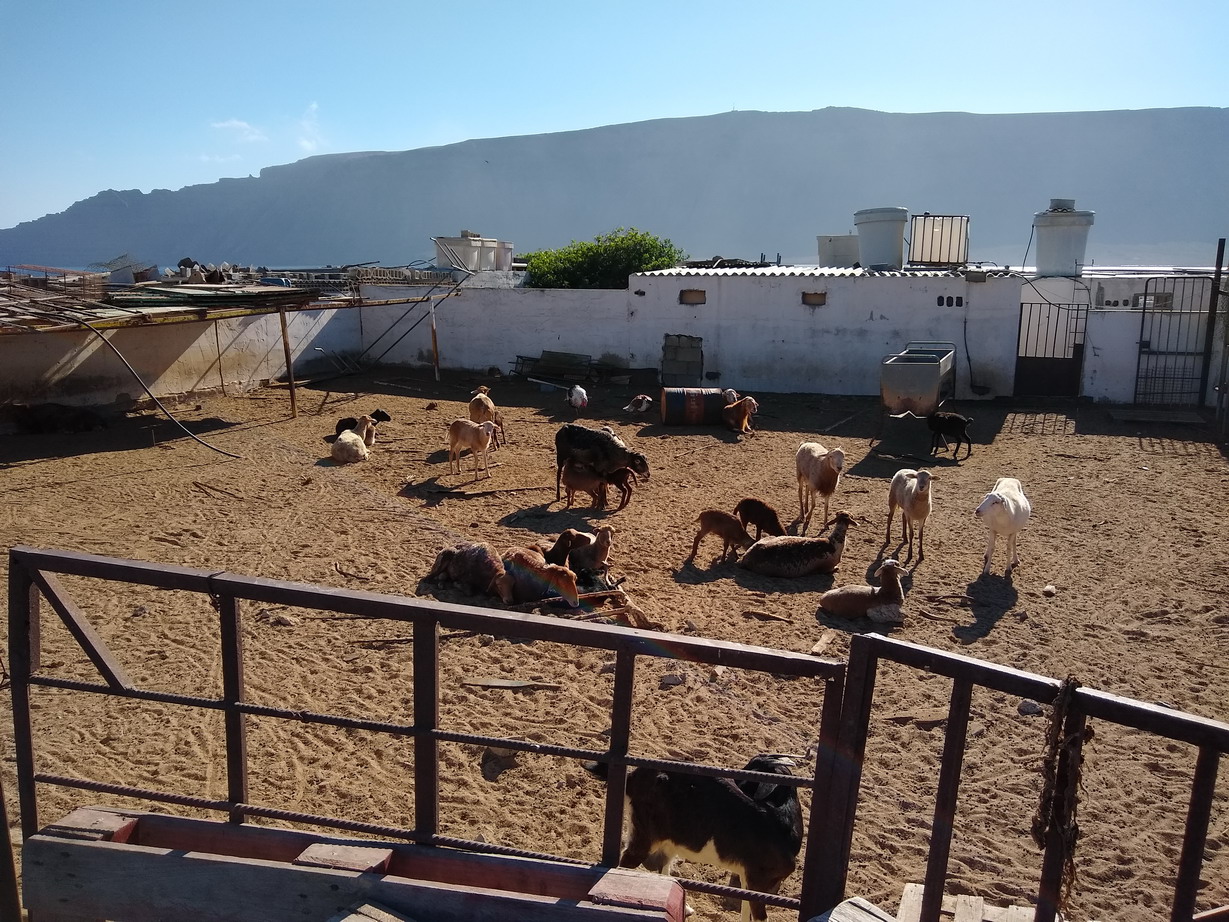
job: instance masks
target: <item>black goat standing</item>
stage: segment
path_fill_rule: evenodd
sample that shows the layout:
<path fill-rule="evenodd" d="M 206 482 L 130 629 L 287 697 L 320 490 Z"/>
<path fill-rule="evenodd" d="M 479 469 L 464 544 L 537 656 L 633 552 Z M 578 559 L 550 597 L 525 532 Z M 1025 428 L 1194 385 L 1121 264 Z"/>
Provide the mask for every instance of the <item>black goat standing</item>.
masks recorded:
<path fill-rule="evenodd" d="M 642 767 L 629 773 L 626 790 L 631 816 L 631 833 L 619 863 L 623 868 L 644 865 L 665 874 L 678 856 L 715 865 L 733 873 L 732 885 L 774 895 L 795 868 L 803 833 L 802 815 L 796 788 L 771 782 L 741 781 Z M 792 758 L 762 753 L 749 760 L 745 770 L 791 775 Z M 749 917 L 759 922 L 768 919 L 764 903 L 751 900 Z"/>
<path fill-rule="evenodd" d="M 952 412 L 941 411 L 930 414 L 927 418 L 928 426 L 932 434 L 930 454 L 937 454 L 941 442 L 945 451 L 949 448 L 948 437 L 954 438 L 953 459 L 957 458 L 960 445 L 963 441 L 966 447 L 966 458 L 971 455 L 971 441 L 967 429 L 974 419 Z"/>
<path fill-rule="evenodd" d="M 570 459 L 576 463 L 586 465 L 598 474 L 605 477 L 622 468 L 628 468 L 638 475 L 648 479 L 649 471 L 647 459 L 642 453 L 631 450 L 610 432 L 572 423 L 563 425 L 555 435 L 557 471 L 557 501 L 560 497 L 560 479 L 563 466 Z"/>

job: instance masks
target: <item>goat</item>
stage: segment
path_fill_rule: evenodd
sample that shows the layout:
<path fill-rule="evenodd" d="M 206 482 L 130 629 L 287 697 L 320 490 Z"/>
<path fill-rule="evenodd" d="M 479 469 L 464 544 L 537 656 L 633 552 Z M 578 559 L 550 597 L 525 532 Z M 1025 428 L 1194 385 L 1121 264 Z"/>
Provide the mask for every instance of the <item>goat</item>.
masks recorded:
<path fill-rule="evenodd" d="M 796 465 L 800 510 L 800 534 L 805 534 L 815 507 L 815 494 L 819 493 L 824 499 L 824 528 L 828 525 L 829 502 L 838 487 L 845 460 L 843 451 L 838 447 L 829 451 L 822 444 L 814 442 L 802 442 L 796 452 Z"/>
<path fill-rule="evenodd" d="M 468 411 L 470 420 L 476 423 L 490 421 L 494 423 L 495 428 L 494 447 L 499 448 L 500 436 L 503 435 L 503 443 L 506 447 L 506 436 L 504 429 L 502 414 L 489 396 L 489 388 L 485 386 L 480 386 L 470 393 L 473 395 L 468 405 Z"/>
<path fill-rule="evenodd" d="M 727 388 L 722 391 L 722 395 L 726 405 L 727 405 L 737 402 L 740 398 L 740 396 L 736 390 L 732 388 Z"/>
<path fill-rule="evenodd" d="M 480 424 L 464 419 L 458 418 L 451 423 L 448 430 L 450 473 L 456 468 L 455 473 L 461 473 L 460 455 L 468 447 L 474 460 L 474 481 L 478 481 L 479 463 L 479 456 L 487 477 L 491 477 L 487 457 L 487 453 L 495 432 L 495 424 L 489 420 Z"/>
<path fill-rule="evenodd" d="M 522 547 L 511 547 L 502 556 L 502 562 L 509 581 L 512 601 L 516 603 L 532 602 L 561 596 L 573 609 L 579 605 L 579 596 L 576 574 L 566 566 L 547 563 L 543 555 L 536 550 Z"/>
<path fill-rule="evenodd" d="M 566 565 L 569 552 L 578 542 L 587 543 L 586 539 L 581 539 L 581 532 L 575 529 L 568 528 L 561 533 L 554 543 L 541 542 L 537 545 L 546 562 L 561 565 Z"/>
<path fill-rule="evenodd" d="M 629 502 L 633 492 L 632 483 L 638 482 L 635 472 L 629 468 L 623 467 L 605 475 L 606 482 L 616 488 L 621 494 L 620 502 L 614 511 L 621 511 Z"/>
<path fill-rule="evenodd" d="M 932 435 L 930 454 L 938 454 L 940 441 L 945 451 L 949 448 L 947 437 L 954 437 L 956 446 L 952 449 L 953 459 L 957 459 L 959 447 L 962 442 L 966 445 L 966 459 L 971 455 L 971 442 L 967 430 L 973 419 L 953 412 L 932 412 L 926 419 Z"/>
<path fill-rule="evenodd" d="M 881 586 L 857 585 L 838 587 L 825 592 L 820 598 L 819 607 L 830 614 L 849 618 L 865 616 L 878 623 L 902 624 L 904 617 L 901 607 L 904 595 L 900 577 L 906 572 L 896 559 L 888 558 L 883 561 L 875 574 L 881 581 Z"/>
<path fill-rule="evenodd" d="M 751 418 L 759 409 L 758 404 L 753 397 L 747 396 L 727 405 L 722 410 L 722 416 L 727 426 L 733 431 L 743 434 L 752 434 Z"/>
<path fill-rule="evenodd" d="M 912 559 L 914 531 L 918 533 L 918 563 L 924 559 L 924 527 L 932 508 L 932 495 L 931 484 L 934 477 L 928 470 L 901 469 L 892 478 L 889 491 L 889 510 L 885 546 L 890 542 L 893 519 L 897 508 L 901 508 L 902 532 L 902 543 L 907 539 L 909 544 L 909 559 Z"/>
<path fill-rule="evenodd" d="M 634 397 L 629 404 L 622 408 L 624 412 L 631 412 L 642 413 L 647 412 L 654 400 L 647 395 L 641 394 Z"/>
<path fill-rule="evenodd" d="M 567 560 L 568 567 L 578 573 L 585 571 L 606 571 L 609 567 L 614 527 L 609 525 L 602 525 L 596 529 L 596 533 L 576 532 Z"/>
<path fill-rule="evenodd" d="M 353 428 L 344 431 L 338 435 L 331 446 L 330 453 L 333 460 L 340 464 L 364 461 L 370 457 L 368 448 L 374 440 L 375 420 L 369 416 L 361 416 Z"/>
<path fill-rule="evenodd" d="M 756 539 L 761 538 L 763 531 L 773 536 L 780 536 L 786 534 L 776 510 L 759 499 L 751 498 L 744 498 L 735 506 L 734 513 L 745 528 L 753 524 L 756 529 Z"/>
<path fill-rule="evenodd" d="M 562 426 L 556 433 L 555 439 L 557 472 L 557 491 L 556 500 L 560 499 L 560 481 L 564 464 L 570 459 L 587 466 L 604 477 L 621 468 L 628 468 L 648 480 L 649 472 L 647 459 L 643 454 L 630 450 L 613 432 L 589 428 L 578 424 L 570 423 Z"/>
<path fill-rule="evenodd" d="M 573 408 L 574 412 L 578 413 L 580 409 L 587 407 L 588 401 L 587 391 L 579 385 L 572 385 L 569 389 L 565 399 L 568 404 Z"/>
<path fill-rule="evenodd" d="M 506 573 L 502 560 L 490 545 L 485 543 L 465 542 L 441 550 L 435 559 L 430 571 L 424 579 L 439 581 L 449 580 L 459 584 L 475 594 L 497 594 L 506 605 L 513 601 L 513 581 Z"/>
<path fill-rule="evenodd" d="M 346 417 L 338 420 L 335 427 L 335 434 L 338 435 L 347 430 L 352 429 L 357 425 L 359 419 L 352 417 Z M 391 417 L 387 412 L 377 408 L 369 414 L 372 419 L 375 423 L 386 422 L 391 421 Z M 374 427 L 373 432 L 372 441 L 374 441 Z M 369 447 L 373 443 L 367 442 Z"/>
<path fill-rule="evenodd" d="M 700 544 L 704 537 L 710 533 L 717 534 L 723 540 L 723 550 L 718 562 L 724 562 L 732 551 L 736 557 L 736 548 L 751 546 L 754 542 L 738 518 L 720 510 L 707 510 L 700 513 L 697 521 L 701 528 L 695 537 L 691 553 L 684 563 L 694 562 Z"/>
<path fill-rule="evenodd" d="M 759 781 L 736 782 L 732 780 L 639 766 L 627 776 L 626 793 L 630 808 L 630 835 L 619 862 L 621 867 L 633 868 L 643 864 L 667 875 L 677 857 L 718 866 L 737 876 L 730 883 L 774 895 L 795 867 L 803 836 L 802 812 L 795 787 Z M 759 754 L 749 761 L 744 770 L 791 776 L 794 760 L 781 755 Z M 765 903 L 754 900 L 743 906 L 742 919 L 767 920 Z"/>
<path fill-rule="evenodd" d="M 569 458 L 564 464 L 561 473 L 561 478 L 565 496 L 566 507 L 571 507 L 576 491 L 588 493 L 592 499 L 591 507 L 596 510 L 604 509 L 607 502 L 607 480 L 587 466 L 580 464 Z"/>
<path fill-rule="evenodd" d="M 793 578 L 820 573 L 831 573 L 839 566 L 843 553 L 847 528 L 859 524 L 848 512 L 839 511 L 834 518 L 835 525 L 829 537 L 775 536 L 762 538 L 754 543 L 739 562 L 740 566 L 762 575 Z"/>
<path fill-rule="evenodd" d="M 1018 479 L 1005 477 L 997 480 L 992 491 L 987 493 L 975 511 L 975 517 L 983 522 L 988 531 L 984 562 L 983 575 L 989 574 L 997 537 L 1003 535 L 1006 539 L 1010 561 L 1004 575 L 1009 576 L 1020 561 L 1016 548 L 1017 535 L 1028 525 L 1031 514 L 1031 506 Z"/>

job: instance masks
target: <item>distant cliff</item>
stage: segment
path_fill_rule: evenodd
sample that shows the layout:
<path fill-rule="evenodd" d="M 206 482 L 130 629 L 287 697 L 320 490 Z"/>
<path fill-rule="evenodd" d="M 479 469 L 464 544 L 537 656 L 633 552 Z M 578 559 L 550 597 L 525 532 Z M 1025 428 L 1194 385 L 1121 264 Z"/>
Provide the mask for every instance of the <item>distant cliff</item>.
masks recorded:
<path fill-rule="evenodd" d="M 463 228 L 513 242 L 518 252 L 562 245 L 622 226 L 635 226 L 670 238 L 695 258 L 726 256 L 816 262 L 816 235 L 852 233 L 854 211 L 899 204 L 917 213 L 970 215 L 971 257 L 1018 265 L 1024 261 L 1033 213 L 1047 209 L 1051 197 L 1075 198 L 1077 208 L 1097 212 L 1087 255 L 1098 264 L 1211 264 L 1216 238 L 1229 232 L 1229 189 L 1223 164 L 1229 145 L 1229 108 L 1197 108 L 1011 115 L 893 114 L 842 107 L 805 112 L 734 112 L 702 117 L 657 120 L 568 132 L 481 140 L 407 151 L 324 155 L 262 170 L 258 178 L 230 179 L 171 191 L 104 191 L 62 212 L 0 231 L 0 264 L 83 266 L 127 253 L 164 266 L 182 258 L 286 266 L 378 261 L 391 266 L 433 256 L 429 236 L 454 236 Z"/>

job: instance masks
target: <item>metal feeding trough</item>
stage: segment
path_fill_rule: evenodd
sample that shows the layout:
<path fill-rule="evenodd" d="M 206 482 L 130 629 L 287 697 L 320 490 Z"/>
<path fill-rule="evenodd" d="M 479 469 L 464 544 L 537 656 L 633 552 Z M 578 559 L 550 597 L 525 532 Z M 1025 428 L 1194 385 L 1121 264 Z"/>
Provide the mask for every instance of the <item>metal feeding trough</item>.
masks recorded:
<path fill-rule="evenodd" d="M 886 356 L 881 360 L 881 399 L 886 412 L 893 416 L 902 416 L 908 413 L 920 417 L 928 416 L 939 408 L 944 401 L 954 396 L 955 386 L 955 344 L 950 342 L 922 342 L 909 342 L 904 351 Z"/>

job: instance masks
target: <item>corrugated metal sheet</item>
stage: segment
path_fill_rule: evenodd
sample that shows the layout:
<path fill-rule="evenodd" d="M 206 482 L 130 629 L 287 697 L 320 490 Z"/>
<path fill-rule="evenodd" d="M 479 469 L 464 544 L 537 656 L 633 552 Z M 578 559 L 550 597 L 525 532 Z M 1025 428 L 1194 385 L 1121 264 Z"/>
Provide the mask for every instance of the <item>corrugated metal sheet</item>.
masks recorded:
<path fill-rule="evenodd" d="M 633 278 L 696 277 L 803 277 L 842 278 L 873 277 L 945 278 L 960 278 L 964 274 L 959 271 L 945 270 L 870 270 L 863 268 L 847 268 L 804 266 L 770 266 L 765 267 L 717 268 L 692 268 L 680 267 L 635 274 Z"/>

